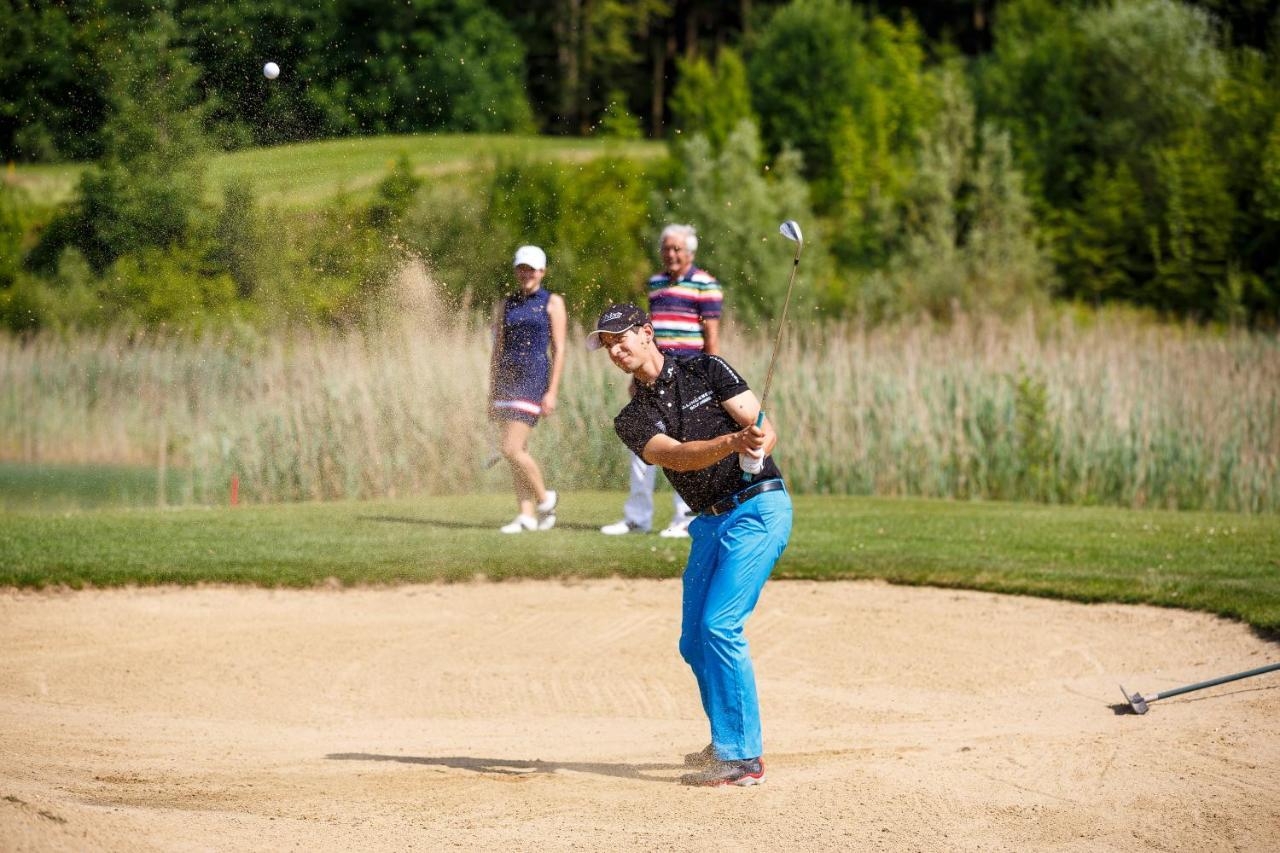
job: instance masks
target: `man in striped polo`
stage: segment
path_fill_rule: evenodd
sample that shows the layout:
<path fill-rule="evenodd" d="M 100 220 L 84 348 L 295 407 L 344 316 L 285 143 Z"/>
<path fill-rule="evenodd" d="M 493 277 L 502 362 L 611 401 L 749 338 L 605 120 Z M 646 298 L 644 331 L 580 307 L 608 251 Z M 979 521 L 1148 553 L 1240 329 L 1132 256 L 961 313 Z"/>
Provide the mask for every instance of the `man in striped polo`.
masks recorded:
<path fill-rule="evenodd" d="M 698 241 L 695 229 L 690 225 L 670 224 L 663 229 L 660 238 L 660 254 L 663 270 L 648 281 L 649 314 L 654 331 L 654 341 L 662 352 L 678 358 L 705 353 L 711 355 L 719 355 L 719 331 L 723 294 L 720 283 L 711 275 L 693 264 Z M 630 492 L 624 507 L 624 519 L 601 528 L 601 532 L 610 535 L 648 532 L 652 526 L 656 468 L 632 453 L 630 469 Z M 692 518 L 688 507 L 678 493 L 673 495 L 674 513 L 671 523 L 659 534 L 664 537 L 679 538 L 688 537 L 687 527 Z"/>

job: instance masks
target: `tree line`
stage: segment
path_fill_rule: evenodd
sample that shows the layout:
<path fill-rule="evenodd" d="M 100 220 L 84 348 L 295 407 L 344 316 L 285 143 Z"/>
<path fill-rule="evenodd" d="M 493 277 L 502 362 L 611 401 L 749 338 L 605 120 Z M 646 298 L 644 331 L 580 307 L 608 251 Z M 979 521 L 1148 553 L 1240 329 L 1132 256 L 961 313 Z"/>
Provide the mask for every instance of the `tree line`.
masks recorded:
<path fill-rule="evenodd" d="M 0 286 L 10 292 L 20 275 L 43 277 L 24 297 L 5 296 L 10 325 L 66 267 L 84 281 L 120 274 L 119 263 L 153 269 L 187 252 L 173 279 L 194 270 L 241 299 L 253 291 L 228 265 L 244 251 L 215 247 L 239 211 L 253 208 L 248 188 L 230 189 L 220 212 L 203 208 L 201 158 L 210 150 L 345 135 L 438 130 L 660 136 L 673 140 L 671 161 L 653 171 L 613 164 L 616 221 L 641 221 L 622 255 L 639 268 L 651 220 L 680 212 L 746 253 L 779 193 L 812 217 L 822 252 L 813 265 L 815 310 L 879 317 L 970 308 L 1012 309 L 1045 298 L 1130 302 L 1176 316 L 1269 324 L 1280 317 L 1280 19 L 1274 1 L 1026 0 L 855 4 L 843 0 L 713 3 L 696 0 L 559 0 L 534 7 L 501 0 L 411 0 L 395 4 L 349 0 L 310 7 L 282 0 L 7 2 L 0 3 L 0 84 L 8 93 L 0 111 L 0 155 L 23 160 L 93 159 L 72 203 L 41 221 L 24 220 L 9 188 L 0 195 Z M 498 231 L 509 230 L 495 190 L 517 197 L 533 166 L 505 163 L 464 204 L 456 193 L 436 200 L 448 209 L 414 212 L 414 189 L 395 191 L 398 229 L 417 221 L 417 244 L 444 266 L 460 262 L 431 236 L 427 223 L 456 227 L 481 204 Z M 523 228 L 553 237 L 569 231 L 549 213 L 524 212 Z M 619 262 L 602 262 L 600 275 L 635 275 Z M 261 78 L 265 58 L 281 63 L 280 80 Z M 358 221 L 385 229 L 391 220 L 364 213 Z M 481 268 L 462 264 L 457 275 L 475 280 Z M 587 267 L 590 249 L 566 242 Z M 767 314 L 767 286 L 760 284 L 759 310 Z"/>

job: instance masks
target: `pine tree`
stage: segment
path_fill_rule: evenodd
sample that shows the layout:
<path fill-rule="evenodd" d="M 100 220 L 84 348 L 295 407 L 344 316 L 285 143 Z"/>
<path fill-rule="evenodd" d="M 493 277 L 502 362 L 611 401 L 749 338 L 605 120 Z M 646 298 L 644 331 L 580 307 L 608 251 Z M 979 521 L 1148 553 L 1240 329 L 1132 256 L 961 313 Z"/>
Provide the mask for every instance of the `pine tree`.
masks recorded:
<path fill-rule="evenodd" d="M 203 126 L 206 104 L 199 100 L 196 85 L 198 72 L 181 49 L 174 47 L 178 28 L 168 13 L 156 13 L 146 28 L 129 33 L 111 68 L 110 113 L 102 132 L 104 152 L 97 164 L 82 175 L 73 204 L 47 231 L 44 243 L 35 253 L 37 260 L 54 264 L 64 244 L 78 248 L 98 273 L 117 258 L 135 250 L 179 244 L 193 234 L 201 208 L 207 147 Z"/>

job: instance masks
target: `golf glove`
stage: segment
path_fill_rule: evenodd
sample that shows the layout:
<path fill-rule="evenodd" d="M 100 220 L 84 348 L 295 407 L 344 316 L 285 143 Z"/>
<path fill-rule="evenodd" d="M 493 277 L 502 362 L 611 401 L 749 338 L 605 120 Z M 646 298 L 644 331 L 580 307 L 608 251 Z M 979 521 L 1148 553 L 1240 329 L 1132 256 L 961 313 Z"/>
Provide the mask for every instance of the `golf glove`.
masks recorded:
<path fill-rule="evenodd" d="M 738 453 L 740 469 L 746 474 L 755 475 L 760 473 L 763 469 L 765 456 L 762 451 L 759 456 L 749 453 Z"/>

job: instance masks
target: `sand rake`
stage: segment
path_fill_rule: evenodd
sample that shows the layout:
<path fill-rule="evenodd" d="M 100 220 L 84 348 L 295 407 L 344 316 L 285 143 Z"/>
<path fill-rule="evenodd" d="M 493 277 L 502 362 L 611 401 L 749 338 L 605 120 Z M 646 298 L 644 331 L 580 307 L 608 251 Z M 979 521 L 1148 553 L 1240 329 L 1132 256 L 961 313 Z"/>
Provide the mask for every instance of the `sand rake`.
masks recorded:
<path fill-rule="evenodd" d="M 1149 703 L 1237 680 L 1251 677 L 1273 671 L 1280 670 L 1280 662 L 1245 671 L 1157 693 L 1150 697 L 1144 697 L 1138 693 L 1129 694 L 1121 684 L 1120 688 L 1127 702 L 1135 713 L 1141 715 L 1147 713 Z"/>

